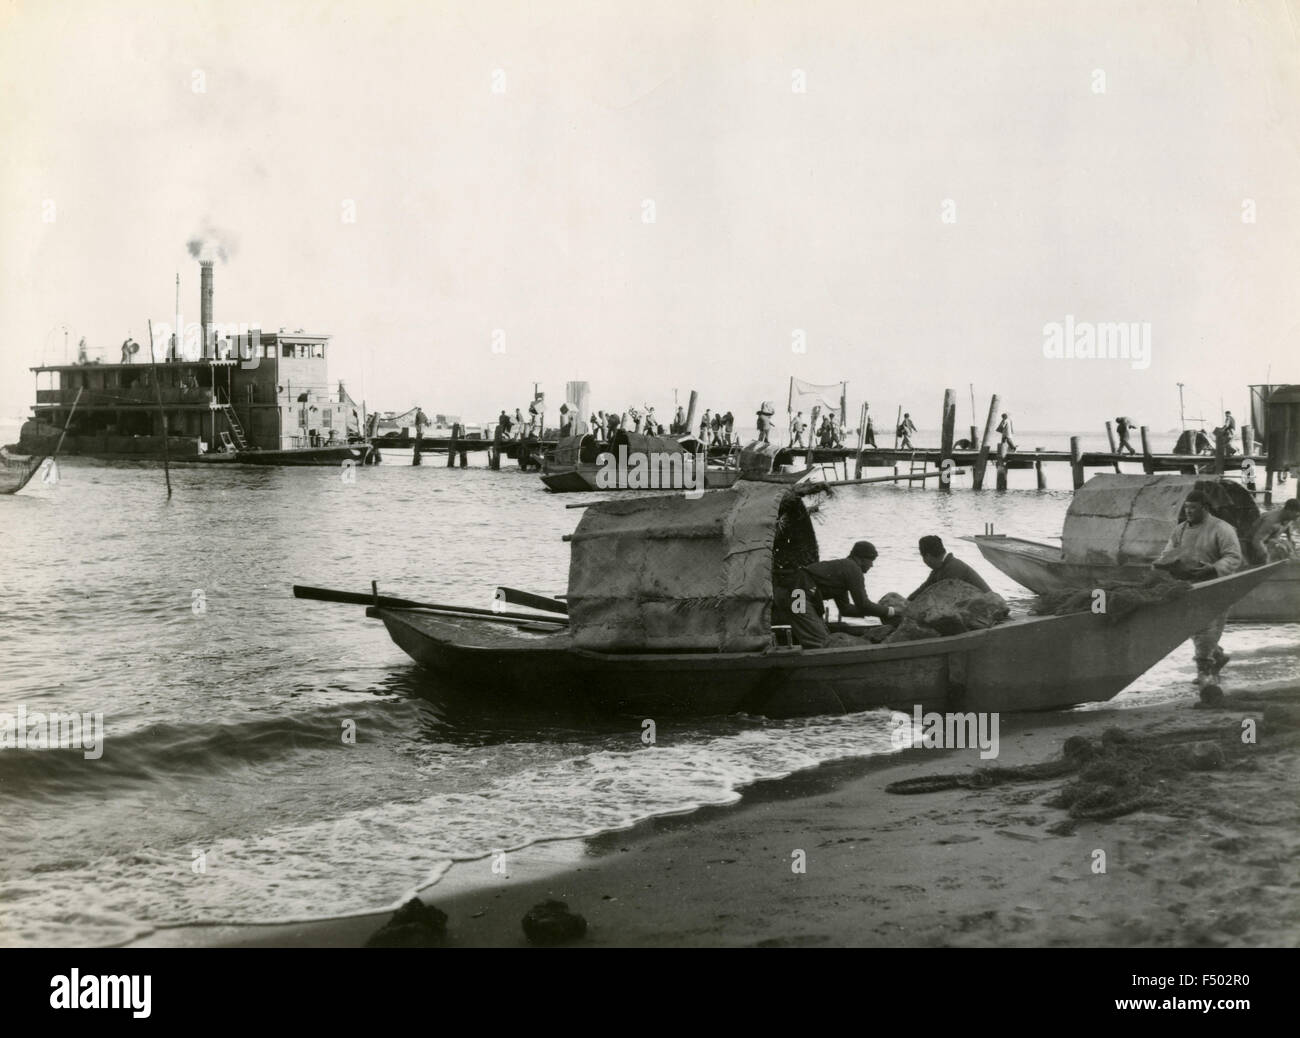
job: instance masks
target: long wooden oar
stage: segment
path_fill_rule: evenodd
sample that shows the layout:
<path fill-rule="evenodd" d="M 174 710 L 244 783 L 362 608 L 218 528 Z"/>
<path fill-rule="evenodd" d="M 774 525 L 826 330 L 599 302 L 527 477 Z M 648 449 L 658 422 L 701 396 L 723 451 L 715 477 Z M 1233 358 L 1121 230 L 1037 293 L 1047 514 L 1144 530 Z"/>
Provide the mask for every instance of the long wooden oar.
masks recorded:
<path fill-rule="evenodd" d="M 298 598 L 339 603 L 402 609 L 418 609 L 426 611 L 475 617 L 491 620 L 526 621 L 566 626 L 568 619 L 543 615 L 491 610 L 465 606 L 420 602 L 382 595 L 350 592 L 324 588 L 293 585 L 294 596 Z"/>
<path fill-rule="evenodd" d="M 544 596 L 514 588 L 501 586 L 496 589 L 495 597 L 499 600 L 512 604 L 555 613 L 567 614 L 568 610 L 567 603 L 557 598 Z"/>

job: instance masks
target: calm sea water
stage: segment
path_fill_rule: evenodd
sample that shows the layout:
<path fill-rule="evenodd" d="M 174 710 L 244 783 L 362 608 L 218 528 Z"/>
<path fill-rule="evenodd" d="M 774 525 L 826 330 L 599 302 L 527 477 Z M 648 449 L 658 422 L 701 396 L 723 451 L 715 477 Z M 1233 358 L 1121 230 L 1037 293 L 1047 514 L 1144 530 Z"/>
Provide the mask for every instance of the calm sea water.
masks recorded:
<path fill-rule="evenodd" d="M 6 558 L 0 566 L 0 710 L 103 713 L 107 732 L 101 759 L 70 750 L 4 749 L 0 758 L 0 945 L 106 944 L 181 923 L 298 920 L 384 909 L 437 879 L 451 864 L 543 840 L 616 830 L 646 817 L 735 801 L 745 785 L 840 758 L 888 752 L 887 713 L 776 722 L 747 716 L 659 727 L 657 746 L 644 747 L 637 718 L 592 723 L 562 716 L 487 718 L 447 706 L 438 689 L 359 608 L 294 600 L 294 582 L 365 591 L 376 578 L 382 591 L 419 599 L 487 607 L 498 582 L 551 594 L 565 591 L 572 495 L 552 496 L 518 470 L 447 470 L 439 458 L 417 469 L 398 453 L 348 483 L 334 470 L 177 466 L 167 501 L 160 466 L 63 459 L 60 482 L 0 500 Z M 844 488 L 823 508 L 817 531 L 826 557 L 868 537 L 882 550 L 868 583 L 873 594 L 910 591 L 927 575 L 914 550 L 918 535 L 937 532 L 1010 600 L 1025 595 L 956 537 L 984 527 L 1044 540 L 1057 535 L 1070 496 L 1066 468 L 1056 465 L 1048 493 L 946 493 L 897 487 Z M 1252 680 L 1295 673 L 1295 627 L 1230 628 L 1226 647 L 1251 665 Z M 1118 702 L 1133 704 L 1189 695 L 1190 651 L 1183 648 L 1137 682 Z M 1012 486 L 1032 486 L 1033 472 L 1012 472 Z"/>

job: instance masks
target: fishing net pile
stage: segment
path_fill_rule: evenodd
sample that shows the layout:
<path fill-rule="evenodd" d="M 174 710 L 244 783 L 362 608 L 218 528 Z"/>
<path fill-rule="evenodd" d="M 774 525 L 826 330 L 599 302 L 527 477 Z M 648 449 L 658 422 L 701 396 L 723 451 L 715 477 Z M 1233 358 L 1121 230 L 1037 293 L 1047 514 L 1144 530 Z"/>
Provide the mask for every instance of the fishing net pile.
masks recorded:
<path fill-rule="evenodd" d="M 1177 813 L 1184 796 L 1196 797 L 1186 784 L 1191 773 L 1255 767 L 1249 756 L 1266 743 L 1272 750 L 1300 745 L 1300 707 L 1278 701 L 1281 697 L 1294 701 L 1298 689 L 1290 688 L 1268 696 L 1228 696 L 1222 705 L 1233 710 L 1233 716 L 1223 723 L 1139 736 L 1114 727 L 1105 729 L 1097 741 L 1076 734 L 1065 741 L 1060 759 L 1030 765 L 981 768 L 969 773 L 926 776 L 890 783 L 885 792 L 908 795 L 955 789 L 986 789 L 1005 784 L 1039 782 L 1073 776 L 1044 804 L 1067 811 L 1068 819 L 1049 830 L 1057 834 L 1069 834 L 1077 821 L 1113 819 L 1155 805 L 1167 813 Z M 1243 740 L 1242 711 L 1262 712 L 1255 735 L 1258 743 Z"/>
<path fill-rule="evenodd" d="M 1029 610 L 1036 615 L 1062 615 L 1092 611 L 1097 602 L 1105 601 L 1104 613 L 1113 624 L 1137 610 L 1147 606 L 1173 601 L 1186 595 L 1193 586 L 1188 582 L 1174 579 L 1158 571 L 1154 571 L 1141 582 L 1101 581 L 1095 588 L 1069 589 L 1041 594 Z M 1097 591 L 1104 592 L 1104 600 L 1097 595 Z"/>
<path fill-rule="evenodd" d="M 989 628 L 1008 618 L 1010 610 L 1004 599 L 994 592 L 984 592 L 962 581 L 945 580 L 932 585 L 912 601 L 892 592 L 881 597 L 878 604 L 893 608 L 904 617 L 896 626 L 885 625 L 880 628 L 870 628 L 865 636 L 872 641 L 894 642 L 930 639 Z"/>

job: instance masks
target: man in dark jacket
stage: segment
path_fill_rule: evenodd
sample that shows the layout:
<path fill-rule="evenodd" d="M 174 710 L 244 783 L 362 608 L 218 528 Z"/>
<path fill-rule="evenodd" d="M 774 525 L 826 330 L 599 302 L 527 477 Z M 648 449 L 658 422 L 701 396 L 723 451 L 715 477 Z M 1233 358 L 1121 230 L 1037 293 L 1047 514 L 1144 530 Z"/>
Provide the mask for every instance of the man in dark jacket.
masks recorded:
<path fill-rule="evenodd" d="M 773 625 L 790 625 L 795 642 L 805 648 L 821 648 L 828 644 L 830 637 L 824 614 L 824 601 L 828 598 L 835 602 L 842 617 L 876 616 L 887 622 L 896 619 L 896 610 L 871 602 L 866 593 L 865 574 L 873 565 L 878 553 L 870 542 L 858 541 L 847 558 L 818 562 L 801 567 L 787 582 L 774 586 Z"/>
<path fill-rule="evenodd" d="M 919 549 L 922 560 L 931 571 L 924 583 L 908 596 L 909 601 L 915 599 L 928 588 L 944 580 L 956 580 L 965 582 L 984 592 L 992 590 L 974 569 L 964 562 L 958 559 L 946 550 L 940 537 L 933 535 L 926 535 L 919 540 Z"/>

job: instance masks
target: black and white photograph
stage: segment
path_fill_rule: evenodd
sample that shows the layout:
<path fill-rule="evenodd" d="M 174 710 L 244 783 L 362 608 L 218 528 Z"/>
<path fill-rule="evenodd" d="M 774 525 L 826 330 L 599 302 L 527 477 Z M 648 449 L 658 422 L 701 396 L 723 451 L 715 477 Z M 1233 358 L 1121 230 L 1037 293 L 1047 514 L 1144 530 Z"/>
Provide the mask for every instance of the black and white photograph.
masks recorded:
<path fill-rule="evenodd" d="M 1088 993 L 1110 1013 L 1249 1011 L 1251 973 L 1234 957 L 1300 943 L 1300 8 L 1294 0 L 667 0 L 12 1 L 0 16 L 0 949 L 111 951 L 114 974 L 220 947 L 227 970 L 253 969 L 251 949 L 508 949 L 549 959 L 542 949 L 922 949 L 938 975 L 965 950 L 1052 949 L 1170 952 L 1215 948 L 1212 971 L 1118 969 Z M 148 1014 L 148 994 L 67 957 L 37 1003 Z"/>

